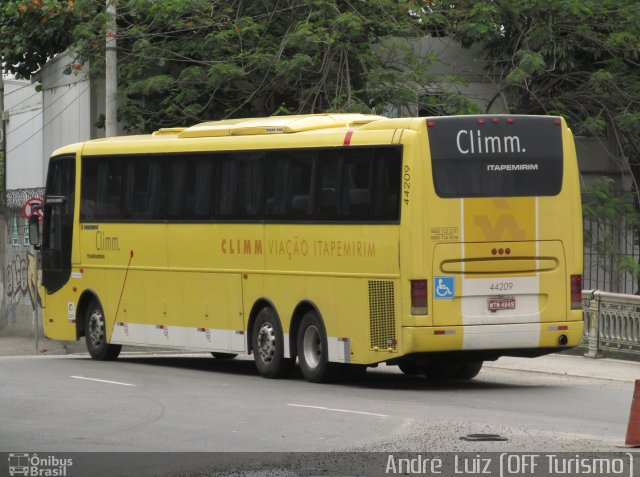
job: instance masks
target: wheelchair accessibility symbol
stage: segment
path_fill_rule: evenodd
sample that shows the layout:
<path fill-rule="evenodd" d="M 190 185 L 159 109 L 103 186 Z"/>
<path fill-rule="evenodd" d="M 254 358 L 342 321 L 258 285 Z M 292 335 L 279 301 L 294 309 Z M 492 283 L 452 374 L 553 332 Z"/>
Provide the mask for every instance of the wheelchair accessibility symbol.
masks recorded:
<path fill-rule="evenodd" d="M 454 277 L 448 276 L 438 276 L 434 278 L 434 299 L 447 299 L 455 297 L 455 281 Z"/>

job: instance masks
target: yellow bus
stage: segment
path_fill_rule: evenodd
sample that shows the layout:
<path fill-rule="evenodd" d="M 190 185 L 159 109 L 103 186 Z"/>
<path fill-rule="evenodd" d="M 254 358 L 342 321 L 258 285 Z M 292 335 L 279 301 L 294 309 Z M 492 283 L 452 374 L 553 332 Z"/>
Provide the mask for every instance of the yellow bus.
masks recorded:
<path fill-rule="evenodd" d="M 431 378 L 468 379 L 477 375 L 484 361 L 506 356 L 537 356 L 578 345 L 583 333 L 580 293 L 582 281 L 582 223 L 577 161 L 571 132 L 561 117 L 486 115 L 395 119 L 359 114 L 323 114 L 216 121 L 185 128 L 161 129 L 154 134 L 94 140 L 61 148 L 52 155 L 47 179 L 42 240 L 45 336 L 61 341 L 85 338 L 89 354 L 97 360 L 115 360 L 123 344 L 208 352 L 221 359 L 252 353 L 259 374 L 268 378 L 289 376 L 297 358 L 303 377 L 312 382 L 332 380 L 346 370 L 361 370 L 382 363 L 398 365 L 404 373 L 422 373 Z"/>

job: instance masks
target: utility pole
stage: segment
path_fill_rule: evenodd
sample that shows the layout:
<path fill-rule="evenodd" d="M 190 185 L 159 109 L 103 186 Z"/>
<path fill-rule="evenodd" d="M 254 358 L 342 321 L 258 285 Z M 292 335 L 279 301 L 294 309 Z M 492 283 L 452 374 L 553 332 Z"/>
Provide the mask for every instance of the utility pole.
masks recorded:
<path fill-rule="evenodd" d="M 4 97 L 4 68 L 2 55 L 0 58 L 0 206 L 4 206 L 6 199 L 6 151 L 5 128 Z"/>
<path fill-rule="evenodd" d="M 105 66 L 105 131 L 106 137 L 117 135 L 117 65 L 116 42 L 116 0 L 107 0 L 106 4 L 107 22 Z"/>

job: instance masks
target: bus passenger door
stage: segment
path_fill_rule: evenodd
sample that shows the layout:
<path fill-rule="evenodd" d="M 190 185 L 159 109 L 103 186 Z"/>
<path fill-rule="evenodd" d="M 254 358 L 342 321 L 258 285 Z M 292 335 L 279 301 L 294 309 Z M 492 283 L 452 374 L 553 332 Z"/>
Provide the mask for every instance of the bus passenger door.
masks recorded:
<path fill-rule="evenodd" d="M 51 160 L 47 179 L 44 216 L 42 253 L 43 265 L 43 285 L 48 293 L 52 293 L 63 287 L 70 278 L 71 270 L 71 260 L 72 240 L 75 200 L 75 156 L 55 158 Z"/>

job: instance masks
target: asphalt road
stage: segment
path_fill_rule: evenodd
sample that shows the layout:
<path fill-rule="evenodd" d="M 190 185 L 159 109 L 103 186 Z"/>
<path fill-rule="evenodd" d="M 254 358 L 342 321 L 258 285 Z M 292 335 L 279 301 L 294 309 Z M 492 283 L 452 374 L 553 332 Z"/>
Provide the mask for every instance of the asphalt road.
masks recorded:
<path fill-rule="evenodd" d="M 298 376 L 287 380 L 269 380 L 259 377 L 250 358 L 222 362 L 207 355 L 124 355 L 115 362 L 97 362 L 83 356 L 0 357 L 0 452 L 109 452 L 218 452 L 241 451 L 314 452 L 318 451 L 451 452 L 617 451 L 625 437 L 634 383 L 605 377 L 586 377 L 486 366 L 473 382 L 429 382 L 425 378 L 404 376 L 395 366 L 369 369 L 366 376 L 356 383 L 312 384 Z M 460 439 L 471 434 L 498 434 L 503 441 L 470 441 Z"/>

